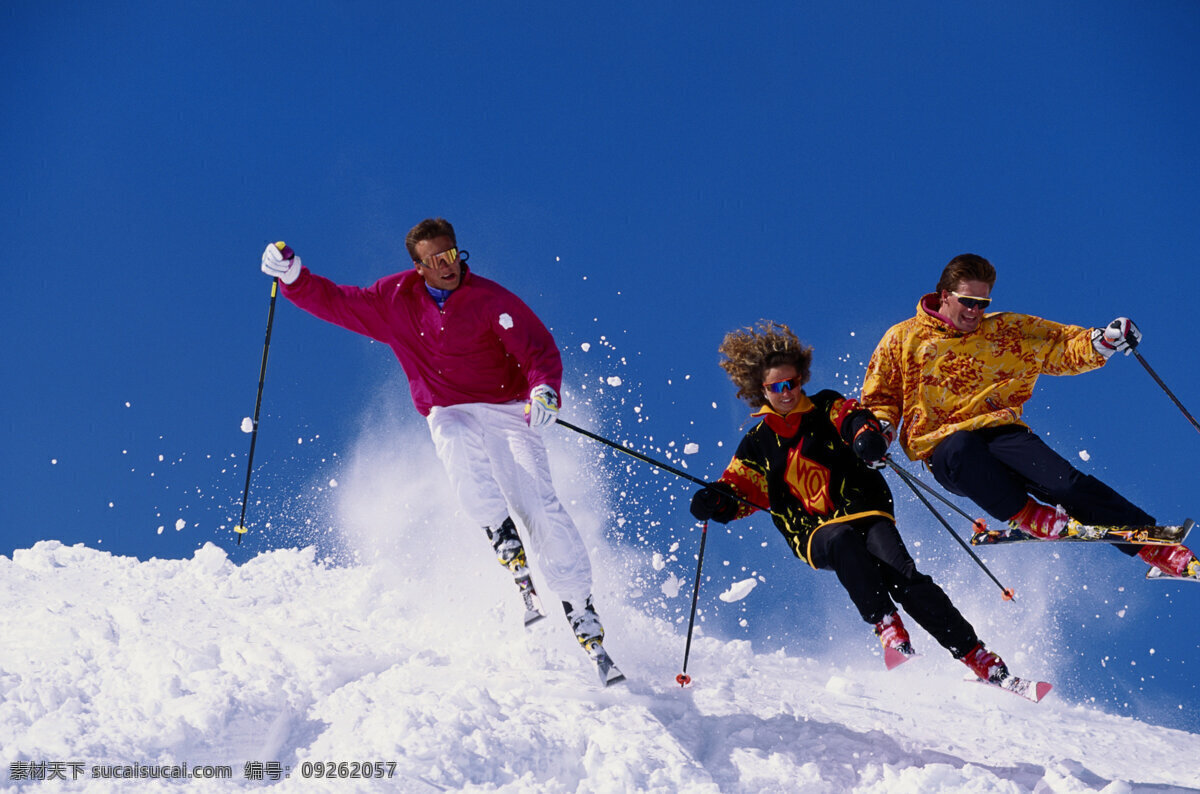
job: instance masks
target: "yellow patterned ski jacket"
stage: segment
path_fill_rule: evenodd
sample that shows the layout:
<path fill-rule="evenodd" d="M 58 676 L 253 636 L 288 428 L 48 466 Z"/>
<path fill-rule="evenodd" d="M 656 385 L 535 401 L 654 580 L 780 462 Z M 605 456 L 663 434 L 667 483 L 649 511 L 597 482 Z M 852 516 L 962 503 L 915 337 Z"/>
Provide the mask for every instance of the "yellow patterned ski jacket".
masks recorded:
<path fill-rule="evenodd" d="M 977 329 L 969 333 L 959 330 L 938 312 L 937 294 L 931 293 L 920 299 L 915 316 L 888 329 L 869 361 L 862 391 L 862 404 L 880 418 L 900 428 L 899 441 L 910 460 L 926 459 L 940 442 L 956 431 L 1020 423 L 1024 404 L 1032 395 L 1038 375 L 1076 375 L 1102 366 L 1106 359 L 1091 346 L 1091 329 L 1052 322 L 1035 316 L 1004 312 L 987 314 Z"/>

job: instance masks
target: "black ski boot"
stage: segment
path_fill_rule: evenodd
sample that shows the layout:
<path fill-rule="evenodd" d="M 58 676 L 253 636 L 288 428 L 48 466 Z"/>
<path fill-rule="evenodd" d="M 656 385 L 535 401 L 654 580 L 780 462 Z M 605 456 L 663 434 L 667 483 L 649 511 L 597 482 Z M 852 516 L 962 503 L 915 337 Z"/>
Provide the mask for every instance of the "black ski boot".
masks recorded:
<path fill-rule="evenodd" d="M 595 665 L 601 685 L 607 686 L 618 681 L 624 680 L 624 676 L 603 647 L 604 630 L 589 596 L 581 606 L 577 607 L 566 601 L 562 602 L 567 618 L 578 641 Z"/>
<path fill-rule="evenodd" d="M 525 605 L 524 625 L 528 626 L 546 616 L 531 579 L 524 548 L 511 517 L 507 517 L 498 528 L 484 527 L 488 537 L 491 541 L 499 562 L 511 572 L 520 592 Z"/>

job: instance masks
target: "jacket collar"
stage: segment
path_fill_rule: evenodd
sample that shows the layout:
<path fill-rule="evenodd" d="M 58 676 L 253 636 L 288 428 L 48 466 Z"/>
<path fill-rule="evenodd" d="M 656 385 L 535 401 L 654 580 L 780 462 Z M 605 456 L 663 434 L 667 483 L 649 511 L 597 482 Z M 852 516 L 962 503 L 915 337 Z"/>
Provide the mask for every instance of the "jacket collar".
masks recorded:
<path fill-rule="evenodd" d="M 790 438 L 796 434 L 805 415 L 814 409 L 815 407 L 808 395 L 802 391 L 797 406 L 786 415 L 782 415 L 766 404 L 753 414 L 754 417 L 761 417 L 771 430 L 783 437 Z"/>
<path fill-rule="evenodd" d="M 403 271 L 400 277 L 411 280 L 402 282 L 406 286 L 402 287 L 407 290 L 426 292 L 426 282 L 424 278 L 416 268 Z M 466 264 L 462 264 L 462 274 L 459 285 L 449 292 L 452 294 L 458 291 L 469 284 L 473 279 L 473 275 Z"/>
<path fill-rule="evenodd" d="M 939 312 L 940 301 L 937 293 L 928 293 L 919 300 L 916 313 L 917 319 L 922 326 L 933 332 L 948 336 L 964 336 L 968 333 L 958 328 L 945 316 Z"/>

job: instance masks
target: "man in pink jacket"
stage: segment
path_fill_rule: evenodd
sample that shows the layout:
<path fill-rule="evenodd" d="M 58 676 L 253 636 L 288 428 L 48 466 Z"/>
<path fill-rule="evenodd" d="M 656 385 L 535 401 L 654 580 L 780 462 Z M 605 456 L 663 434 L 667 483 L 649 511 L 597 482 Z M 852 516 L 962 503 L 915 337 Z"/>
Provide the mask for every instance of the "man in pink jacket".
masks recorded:
<path fill-rule="evenodd" d="M 591 601 L 592 573 L 586 546 L 553 489 L 546 449 L 538 431 L 556 421 L 562 373 L 561 358 L 551 333 L 525 303 L 497 283 L 472 273 L 466 265 L 467 252 L 458 250 L 454 228 L 442 218 L 424 220 L 409 231 L 405 243 L 415 269 L 387 276 L 367 288 L 339 285 L 308 270 L 290 248 L 278 243 L 266 246 L 261 269 L 282 281 L 282 294 L 299 307 L 320 318 L 390 346 L 406 374 L 415 406 L 427 420 L 435 446 L 465 513 L 485 530 L 502 564 L 511 571 L 526 602 L 526 624 L 543 616 L 529 573 L 525 549 L 509 510 L 524 528 L 540 572 L 560 598 L 578 640 L 595 657 L 604 633 Z"/>

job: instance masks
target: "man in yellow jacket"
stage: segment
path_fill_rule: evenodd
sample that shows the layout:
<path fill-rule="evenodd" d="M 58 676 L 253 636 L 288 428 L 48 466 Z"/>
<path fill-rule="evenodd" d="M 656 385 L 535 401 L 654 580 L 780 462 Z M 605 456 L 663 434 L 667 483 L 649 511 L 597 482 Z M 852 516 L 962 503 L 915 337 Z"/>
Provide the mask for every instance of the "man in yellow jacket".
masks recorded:
<path fill-rule="evenodd" d="M 1038 375 L 1073 375 L 1099 368 L 1116 352 L 1130 353 L 1142 336 L 1129 318 L 1118 318 L 1101 330 L 1065 325 L 1028 315 L 1004 312 L 985 314 L 997 273 L 989 261 L 972 253 L 955 257 L 942 272 L 936 291 L 921 298 L 915 316 L 888 329 L 871 358 L 863 384 L 862 403 L 882 421 L 900 429 L 900 444 L 911 460 L 924 460 L 939 483 L 952 493 L 970 498 L 989 514 L 1040 539 L 1056 537 L 1071 517 L 1085 524 L 1120 525 L 1156 524 L 1155 519 L 1096 478 L 1079 471 L 1050 448 L 1020 420 L 1025 402 L 1031 397 Z M 1185 546 L 1117 546 L 1122 552 L 1139 557 L 1169 577 L 1200 578 L 1200 561 Z"/>

